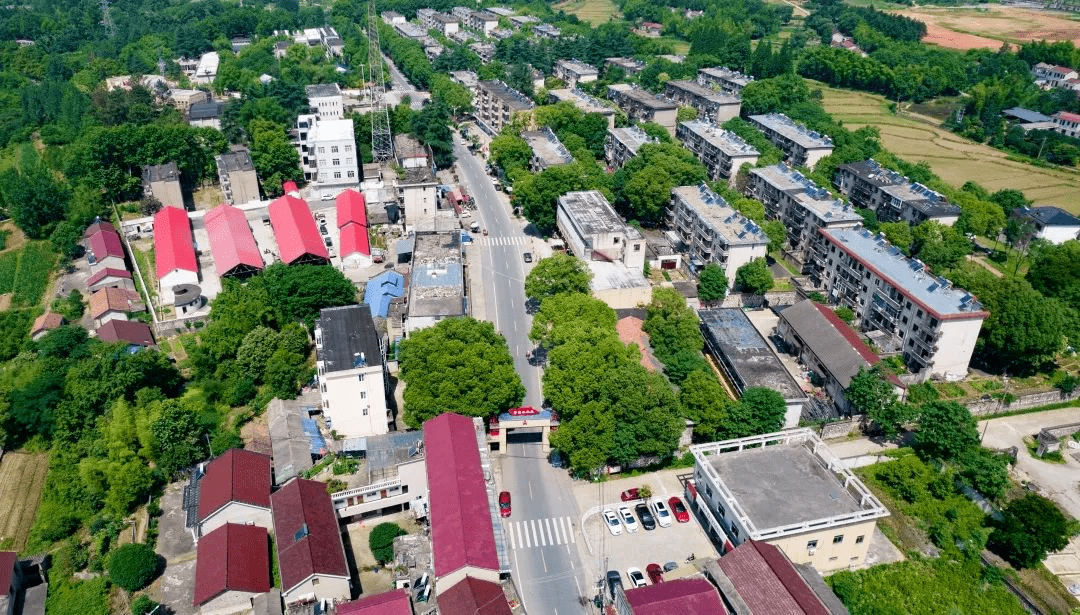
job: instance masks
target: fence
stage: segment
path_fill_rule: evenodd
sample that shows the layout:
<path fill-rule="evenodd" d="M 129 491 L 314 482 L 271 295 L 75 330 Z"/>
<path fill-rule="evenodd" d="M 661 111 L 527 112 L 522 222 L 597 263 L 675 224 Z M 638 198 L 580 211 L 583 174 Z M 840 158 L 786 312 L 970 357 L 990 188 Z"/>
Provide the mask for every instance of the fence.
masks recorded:
<path fill-rule="evenodd" d="M 207 322 L 208 318 L 208 314 L 199 314 L 166 321 L 156 321 L 153 325 L 155 336 L 157 338 L 162 338 L 185 333 L 195 330 L 196 322 L 201 322 L 204 326 Z"/>

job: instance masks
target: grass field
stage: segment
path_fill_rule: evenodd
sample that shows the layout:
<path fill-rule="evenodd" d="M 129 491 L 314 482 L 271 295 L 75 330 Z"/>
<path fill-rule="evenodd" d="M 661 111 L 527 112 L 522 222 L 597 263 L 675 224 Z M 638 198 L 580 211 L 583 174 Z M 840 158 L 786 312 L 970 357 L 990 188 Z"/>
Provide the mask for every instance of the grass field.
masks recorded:
<path fill-rule="evenodd" d="M 553 5 L 553 9 L 576 15 L 580 19 L 595 26 L 609 21 L 614 17 L 618 16 L 618 9 L 612 0 L 568 0 Z"/>
<path fill-rule="evenodd" d="M 926 23 L 928 30 L 924 42 L 957 49 L 986 48 L 997 49 L 1002 41 L 1021 43 L 1036 40 L 1080 42 L 1080 22 L 1075 14 L 1037 10 L 1006 6 L 956 7 L 924 7 L 906 8 L 896 12 Z"/>
<path fill-rule="evenodd" d="M 882 96 L 833 88 L 812 81 L 812 87 L 820 87 L 824 94 L 823 104 L 827 111 L 851 130 L 869 124 L 880 129 L 883 146 L 909 162 L 926 161 L 943 180 L 957 187 L 973 180 L 992 192 L 1007 187 L 1021 190 L 1038 205 L 1055 205 L 1080 215 L 1080 202 L 1075 198 L 1080 192 L 1080 171 L 1059 168 L 1043 168 L 1008 159 L 1006 153 L 966 139 L 935 124 L 932 119 L 909 115 L 895 116 L 888 108 L 888 102 Z"/>
<path fill-rule="evenodd" d="M 48 286 L 51 279 L 51 274 L 57 262 L 57 255 L 50 244 L 45 241 L 34 241 L 25 245 L 20 255 L 15 275 L 12 304 L 21 307 L 32 307 L 39 303 Z"/>
<path fill-rule="evenodd" d="M 44 453 L 38 454 L 7 452 L 0 461 L 0 549 L 20 551 L 25 547 L 30 529 L 37 513 L 48 467 L 48 455 Z"/>

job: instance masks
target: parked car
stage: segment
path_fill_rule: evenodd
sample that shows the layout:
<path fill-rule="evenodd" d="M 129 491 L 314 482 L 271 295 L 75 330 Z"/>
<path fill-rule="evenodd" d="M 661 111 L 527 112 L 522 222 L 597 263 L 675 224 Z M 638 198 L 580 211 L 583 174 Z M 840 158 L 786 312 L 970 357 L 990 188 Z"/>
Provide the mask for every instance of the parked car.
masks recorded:
<path fill-rule="evenodd" d="M 530 263 L 533 261 L 533 257 L 531 252 L 526 252 L 522 255 L 525 263 Z"/>
<path fill-rule="evenodd" d="M 627 532 L 632 533 L 636 532 L 640 526 L 628 507 L 623 506 L 618 509 L 618 516 L 622 521 L 626 528 Z"/>
<path fill-rule="evenodd" d="M 655 517 L 657 524 L 661 527 L 670 527 L 672 524 L 672 516 L 667 506 L 662 499 L 657 499 L 652 502 L 652 511 Z"/>
<path fill-rule="evenodd" d="M 635 512 L 640 520 L 642 526 L 647 530 L 652 530 L 656 529 L 656 522 L 649 508 L 649 506 L 644 503 L 638 503 L 635 508 Z"/>
<path fill-rule="evenodd" d="M 631 585 L 635 588 L 643 587 L 648 585 L 644 575 L 640 569 L 635 567 L 631 567 L 627 569 L 628 579 Z"/>
<path fill-rule="evenodd" d="M 677 521 L 681 523 L 689 522 L 689 515 L 686 507 L 678 496 L 673 496 L 668 500 L 669 507 Z"/>
<path fill-rule="evenodd" d="M 659 564 L 655 563 L 650 563 L 645 569 L 651 583 L 655 585 L 663 582 L 662 570 Z"/>
<path fill-rule="evenodd" d="M 499 494 L 499 501 L 498 499 L 500 513 L 501 517 L 511 517 L 511 497 L 510 492 L 504 491 Z"/>
<path fill-rule="evenodd" d="M 608 570 L 606 577 L 607 583 L 611 599 L 614 599 L 616 592 L 616 588 L 622 588 L 621 574 L 615 570 Z"/>
<path fill-rule="evenodd" d="M 640 499 L 639 490 L 638 488 L 631 488 L 622 492 L 620 497 L 622 501 L 630 501 Z"/>
<path fill-rule="evenodd" d="M 553 468 L 564 468 L 566 464 L 564 455 L 558 450 L 553 450 L 550 456 L 550 462 Z"/>
<path fill-rule="evenodd" d="M 327 236 L 325 237 L 324 238 L 324 242 L 327 247 L 333 246 L 331 236 Z"/>
<path fill-rule="evenodd" d="M 604 509 L 602 513 L 605 522 L 610 532 L 614 537 L 622 534 L 622 525 L 615 513 L 615 512 L 610 509 Z"/>

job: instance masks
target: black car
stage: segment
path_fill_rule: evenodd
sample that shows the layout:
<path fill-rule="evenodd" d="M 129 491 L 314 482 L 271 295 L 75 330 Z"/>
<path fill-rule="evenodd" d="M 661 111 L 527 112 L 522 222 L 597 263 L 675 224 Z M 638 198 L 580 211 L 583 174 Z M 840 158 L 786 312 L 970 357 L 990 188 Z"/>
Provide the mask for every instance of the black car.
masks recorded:
<path fill-rule="evenodd" d="M 525 263 L 530 263 L 533 261 L 533 257 L 531 252 L 526 252 L 522 255 Z"/>
<path fill-rule="evenodd" d="M 616 588 L 622 588 L 621 573 L 614 570 L 608 570 L 606 578 L 611 599 L 614 600 L 616 595 Z"/>
<path fill-rule="evenodd" d="M 645 530 L 654 530 L 656 527 L 656 521 L 648 506 L 644 503 L 639 503 L 635 508 L 635 512 Z"/>

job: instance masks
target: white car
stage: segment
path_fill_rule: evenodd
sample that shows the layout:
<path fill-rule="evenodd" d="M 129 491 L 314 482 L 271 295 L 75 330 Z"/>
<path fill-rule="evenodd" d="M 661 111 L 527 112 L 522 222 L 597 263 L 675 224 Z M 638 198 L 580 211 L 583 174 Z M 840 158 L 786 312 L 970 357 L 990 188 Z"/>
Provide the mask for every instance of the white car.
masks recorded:
<path fill-rule="evenodd" d="M 672 524 L 672 514 L 663 500 L 657 499 L 652 502 L 651 504 L 657 524 L 661 527 L 670 527 Z"/>
<path fill-rule="evenodd" d="M 638 522 L 628 507 L 623 506 L 618 509 L 618 515 L 629 533 L 633 533 L 637 531 L 639 527 Z"/>
<path fill-rule="evenodd" d="M 635 567 L 631 567 L 627 569 L 627 575 L 631 584 L 635 588 L 643 587 L 648 584 L 644 575 L 640 569 Z"/>
<path fill-rule="evenodd" d="M 607 527 L 613 536 L 621 535 L 622 531 L 622 525 L 615 513 L 615 512 L 610 509 L 604 509 L 602 514 Z"/>

